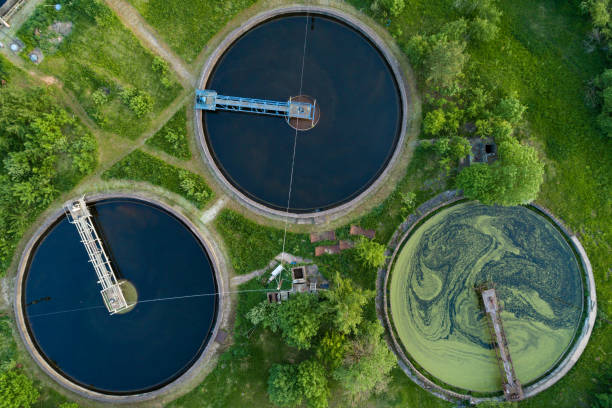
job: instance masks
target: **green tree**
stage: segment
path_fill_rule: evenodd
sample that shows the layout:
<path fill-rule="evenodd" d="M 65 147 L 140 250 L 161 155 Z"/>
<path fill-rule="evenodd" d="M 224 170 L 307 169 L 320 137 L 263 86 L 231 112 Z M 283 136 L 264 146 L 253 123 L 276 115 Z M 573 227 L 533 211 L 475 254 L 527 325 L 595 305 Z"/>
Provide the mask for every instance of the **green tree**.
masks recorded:
<path fill-rule="evenodd" d="M 511 139 L 501 143 L 498 148 L 499 163 L 495 168 L 496 197 L 494 201 L 499 204 L 509 206 L 529 203 L 535 199 L 539 191 L 543 181 L 544 165 L 539 159 L 536 151 L 533 147 L 520 144 L 516 139 Z"/>
<path fill-rule="evenodd" d="M 427 134 L 435 137 L 439 135 L 445 127 L 446 123 L 445 115 L 443 109 L 436 109 L 427 113 L 423 121 L 423 125 L 424 131 Z"/>
<path fill-rule="evenodd" d="M 318 332 L 320 326 L 322 315 L 322 309 L 316 294 L 304 293 L 299 293 L 292 296 L 286 301 L 279 304 L 270 304 L 263 302 L 252 308 L 247 314 L 247 318 L 254 324 L 260 324 L 274 332 L 280 331 L 284 340 L 288 345 L 302 349 L 308 349 L 312 346 L 311 340 Z"/>
<path fill-rule="evenodd" d="M 404 0 L 372 0 L 371 3 L 370 8 L 374 14 L 382 13 L 384 17 L 388 14 L 395 16 L 398 16 L 405 7 Z"/>
<path fill-rule="evenodd" d="M 450 140 L 448 154 L 452 160 L 458 160 L 466 157 L 471 151 L 471 144 L 466 138 L 458 136 L 453 136 Z"/>
<path fill-rule="evenodd" d="M 462 170 L 457 177 L 456 182 L 458 188 L 463 190 L 464 196 L 468 198 L 478 200 L 484 203 L 491 203 L 493 200 L 492 188 L 493 190 L 493 176 L 491 168 L 486 163 L 475 163 L 470 166 Z"/>
<path fill-rule="evenodd" d="M 364 265 L 375 268 L 379 268 L 385 263 L 386 259 L 385 250 L 385 246 L 374 241 L 372 241 L 362 237 L 358 242 L 356 246 L 357 255 Z"/>
<path fill-rule="evenodd" d="M 468 58 L 464 52 L 465 48 L 465 43 L 454 40 L 449 40 L 446 36 L 442 35 L 436 38 L 431 46 L 431 50 L 425 59 L 425 66 L 427 74 L 427 81 L 434 86 L 444 88 L 448 88 L 455 85 L 457 78 L 462 74 L 463 68 Z"/>
<path fill-rule="evenodd" d="M 520 103 L 516 96 L 511 96 L 504 98 L 500 101 L 495 110 L 495 114 L 500 118 L 508 122 L 513 125 L 515 125 L 520 122 L 525 111 L 526 107 Z"/>
<path fill-rule="evenodd" d="M 340 366 L 348 349 L 348 343 L 345 335 L 332 330 L 327 332 L 321 340 L 317 348 L 316 355 L 323 365 L 330 370 L 334 370 Z"/>
<path fill-rule="evenodd" d="M 475 164 L 462 170 L 457 179 L 457 186 L 463 190 L 466 197 L 478 200 L 485 204 L 496 204 L 509 206 L 529 203 L 536 198 L 543 180 L 544 166 L 538 158 L 537 153 L 533 147 L 522 145 L 515 139 L 509 139 L 500 144 L 498 148 L 499 160 L 490 166 L 483 164 Z"/>
<path fill-rule="evenodd" d="M 434 150 L 439 154 L 442 156 L 447 156 L 450 150 L 450 140 L 448 137 L 444 137 L 437 140 L 434 145 Z"/>
<path fill-rule="evenodd" d="M 381 325 L 377 322 L 366 322 L 363 326 L 358 337 L 353 341 L 342 365 L 333 372 L 333 376 L 342 386 L 353 406 L 359 405 L 368 399 L 373 393 L 377 394 L 385 390 L 390 378 L 390 372 L 396 364 L 396 359 L 381 336 L 384 331 Z"/>
<path fill-rule="evenodd" d="M 298 384 L 310 408 L 326 408 L 328 405 L 328 399 L 329 392 L 325 368 L 318 361 L 307 360 L 299 364 L 298 369 Z"/>
<path fill-rule="evenodd" d="M 374 291 L 364 290 L 355 286 L 351 280 L 342 278 L 337 272 L 334 279 L 335 286 L 332 290 L 324 292 L 324 295 L 327 300 L 325 304 L 326 311 L 331 314 L 333 323 L 335 327 L 340 333 L 347 334 L 354 333 L 358 325 L 362 322 L 363 316 L 362 310 L 365 305 L 374 295 Z"/>
<path fill-rule="evenodd" d="M 477 17 L 471 22 L 469 31 L 470 33 L 470 37 L 477 41 L 484 42 L 488 42 L 493 40 L 496 38 L 499 31 L 499 28 L 497 24 L 488 19 Z"/>
<path fill-rule="evenodd" d="M 0 374 L 0 408 L 29 408 L 36 402 L 39 396 L 39 392 L 34 386 L 31 380 L 22 373 L 14 369 L 12 369 Z"/>
<path fill-rule="evenodd" d="M 268 394 L 271 402 L 280 407 L 296 407 L 302 403 L 302 391 L 298 383 L 298 370 L 296 366 L 292 365 L 284 365 L 276 364 L 271 367 L 268 382 Z"/>
<path fill-rule="evenodd" d="M 282 303 L 280 309 L 279 327 L 282 332 L 283 337 L 288 345 L 302 349 L 309 349 L 312 345 L 311 340 L 317 333 L 319 329 L 321 321 L 321 310 L 318 297 L 314 294 L 305 293 L 301 293 L 292 296 L 290 300 Z"/>

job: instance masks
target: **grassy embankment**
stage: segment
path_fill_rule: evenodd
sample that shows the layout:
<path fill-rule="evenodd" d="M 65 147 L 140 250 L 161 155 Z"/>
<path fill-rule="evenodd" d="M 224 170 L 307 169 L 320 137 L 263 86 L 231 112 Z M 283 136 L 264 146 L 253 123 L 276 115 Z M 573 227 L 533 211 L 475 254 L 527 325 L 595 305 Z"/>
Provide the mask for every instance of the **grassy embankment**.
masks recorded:
<path fill-rule="evenodd" d="M 187 140 L 186 121 L 187 123 L 186 112 L 186 107 L 183 107 L 154 135 L 146 141 L 146 144 L 165 152 L 180 159 L 187 160 L 191 159 L 192 155 Z"/>
<path fill-rule="evenodd" d="M 116 163 L 108 170 L 102 174 L 102 179 L 123 179 L 147 182 L 159 186 L 184 197 L 191 202 L 198 208 L 202 208 L 213 198 L 213 193 L 201 176 L 184 169 L 169 164 L 158 158 L 139 150 L 135 150 Z"/>
<path fill-rule="evenodd" d="M 152 121 L 177 96 L 181 89 L 174 75 L 167 70 L 163 71 L 154 67 L 154 55 L 142 46 L 137 39 L 102 2 L 83 0 L 67 2 L 58 13 L 52 6 L 56 1 L 49 0 L 37 7 L 35 12 L 18 31 L 18 36 L 27 44 L 23 55 L 36 47 L 40 48 L 44 54 L 44 59 L 38 67 L 44 72 L 57 78 L 68 89 L 72 91 L 89 116 L 104 130 L 129 138 L 136 138 L 146 130 Z M 55 21 L 72 22 L 72 31 L 57 44 L 59 33 L 50 28 Z"/>
<path fill-rule="evenodd" d="M 255 3 L 255 0 L 194 0 L 187 3 L 180 0 L 128 0 L 156 30 L 170 47 L 180 56 L 189 63 L 193 62 L 209 40 L 232 18 L 239 12 Z"/>

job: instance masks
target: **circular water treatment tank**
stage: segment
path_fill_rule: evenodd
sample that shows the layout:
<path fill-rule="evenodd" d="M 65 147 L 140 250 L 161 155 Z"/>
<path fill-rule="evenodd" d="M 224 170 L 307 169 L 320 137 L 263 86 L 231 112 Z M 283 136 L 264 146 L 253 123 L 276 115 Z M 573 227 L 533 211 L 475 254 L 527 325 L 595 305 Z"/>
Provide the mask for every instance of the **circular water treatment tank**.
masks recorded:
<path fill-rule="evenodd" d="M 202 86 L 223 95 L 246 97 L 284 102 L 304 94 L 316 102 L 316 117 L 312 126 L 296 126 L 284 118 L 259 114 L 218 111 L 202 111 L 203 143 L 216 168 L 236 192 L 265 207 L 277 211 L 286 211 L 293 163 L 292 191 L 289 212 L 297 214 L 320 212 L 351 201 L 373 184 L 385 169 L 397 148 L 403 121 L 402 97 L 394 72 L 377 46 L 358 29 L 331 16 L 311 14 L 285 14 L 260 23 L 237 39 L 216 62 Z"/>
<path fill-rule="evenodd" d="M 502 309 L 501 317 L 516 375 L 523 386 L 533 383 L 554 368 L 571 345 L 581 320 L 584 298 L 580 265 L 572 249 L 564 237 L 547 218 L 527 207 L 505 207 L 487 206 L 472 202 L 464 202 L 439 210 L 412 231 L 395 257 L 388 285 L 389 314 L 395 337 L 408 358 L 421 373 L 459 389 L 473 392 L 494 393 L 501 391 L 501 377 L 487 320 L 476 287 L 486 283 L 493 285 Z"/>
<path fill-rule="evenodd" d="M 160 388 L 182 375 L 197 361 L 208 343 L 215 325 L 219 300 L 214 268 L 203 242 L 176 216 L 151 203 L 132 199 L 108 199 L 88 204 L 118 280 L 126 282 L 125 294 L 128 302 L 137 301 L 136 305 L 125 313 L 110 315 L 103 302 L 95 272 L 75 227 L 63 216 L 59 217 L 38 240 L 31 252 L 22 281 L 22 311 L 28 335 L 39 353 L 49 366 L 71 382 L 98 393 L 121 395 L 138 394 Z"/>

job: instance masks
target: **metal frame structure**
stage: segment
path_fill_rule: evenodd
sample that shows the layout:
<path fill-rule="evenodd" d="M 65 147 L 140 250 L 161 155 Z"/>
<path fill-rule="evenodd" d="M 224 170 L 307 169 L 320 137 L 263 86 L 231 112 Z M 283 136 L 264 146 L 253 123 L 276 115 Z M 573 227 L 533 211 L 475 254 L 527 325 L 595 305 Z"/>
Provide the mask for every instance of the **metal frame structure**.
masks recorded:
<path fill-rule="evenodd" d="M 516 375 L 510 354 L 504 328 L 502 322 L 500 313 L 501 309 L 498 302 L 495 289 L 492 284 L 485 284 L 477 288 L 481 295 L 483 304 L 485 311 L 488 316 L 488 325 L 491 332 L 493 346 L 495 350 L 502 378 L 504 394 L 507 401 L 517 401 L 523 399 L 524 395 L 521 384 Z"/>
<path fill-rule="evenodd" d="M 315 110 L 315 106 L 309 103 L 303 102 L 295 102 L 291 100 L 284 102 L 240 97 L 220 95 L 215 91 L 211 90 L 196 90 L 196 109 L 211 111 L 222 110 L 227 111 L 251 113 L 282 117 L 289 119 L 295 118 L 314 121 Z"/>
<path fill-rule="evenodd" d="M 92 220 L 92 216 L 86 204 L 84 197 L 81 198 L 66 205 L 64 209 L 69 222 L 76 227 L 80 237 L 89 257 L 89 261 L 92 265 L 98 277 L 98 282 L 102 287 L 101 294 L 105 305 L 111 315 L 124 310 L 130 307 L 125 299 L 119 283 L 114 272 Z"/>

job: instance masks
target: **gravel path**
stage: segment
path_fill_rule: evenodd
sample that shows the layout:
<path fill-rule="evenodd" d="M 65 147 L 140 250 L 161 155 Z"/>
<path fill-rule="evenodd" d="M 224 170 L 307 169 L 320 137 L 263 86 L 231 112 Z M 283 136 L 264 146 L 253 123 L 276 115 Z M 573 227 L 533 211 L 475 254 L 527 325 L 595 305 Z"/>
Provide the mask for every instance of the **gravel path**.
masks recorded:
<path fill-rule="evenodd" d="M 178 76 L 182 84 L 186 89 L 195 86 L 196 82 L 195 78 L 188 69 L 183 60 L 174 53 L 167 44 L 161 40 L 159 35 L 143 18 L 134 7 L 122 0 L 105 0 L 106 4 L 114 11 L 125 26 L 134 33 L 134 35 L 142 41 L 145 46 L 159 55 L 167 61 Z"/>

